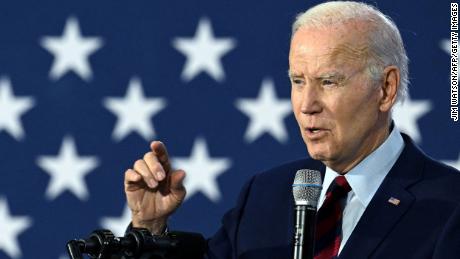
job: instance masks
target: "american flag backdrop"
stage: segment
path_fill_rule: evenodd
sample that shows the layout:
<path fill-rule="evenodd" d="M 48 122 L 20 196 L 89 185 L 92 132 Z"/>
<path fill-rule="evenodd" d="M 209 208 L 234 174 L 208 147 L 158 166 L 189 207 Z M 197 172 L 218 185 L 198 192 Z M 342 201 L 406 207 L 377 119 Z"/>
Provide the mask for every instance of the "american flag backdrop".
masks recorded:
<path fill-rule="evenodd" d="M 188 192 L 186 200 L 170 221 L 170 229 L 200 232 L 209 237 L 219 227 L 221 215 L 234 204 L 242 184 L 252 175 L 277 164 L 308 156 L 290 108 L 290 84 L 287 77 L 290 27 L 295 15 L 319 1 L 278 0 L 264 1 L 222 0 L 88 1 L 31 0 L 27 1 L 1 1 L 0 6 L 0 258 L 66 258 L 65 243 L 72 238 L 85 237 L 96 228 L 108 228 L 121 236 L 130 220 L 123 190 L 124 171 L 149 150 L 149 141 L 158 139 L 166 143 L 175 165 L 188 171 L 186 185 Z M 402 34 L 410 60 L 410 96 L 403 105 L 396 108 L 394 115 L 397 126 L 409 135 L 430 155 L 460 169 L 460 124 L 450 119 L 450 1 L 370 1 L 394 19 Z"/>

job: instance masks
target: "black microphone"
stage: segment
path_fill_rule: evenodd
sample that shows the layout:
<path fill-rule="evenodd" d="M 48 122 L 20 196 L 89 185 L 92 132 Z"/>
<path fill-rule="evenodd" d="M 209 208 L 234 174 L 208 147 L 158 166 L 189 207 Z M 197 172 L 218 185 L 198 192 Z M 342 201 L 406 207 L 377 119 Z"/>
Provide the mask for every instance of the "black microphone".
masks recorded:
<path fill-rule="evenodd" d="M 295 218 L 294 241 L 294 248 L 293 259 L 313 259 L 314 253 L 314 242 L 316 218 L 316 210 L 319 197 L 321 193 L 322 185 L 321 173 L 319 171 L 307 169 L 302 169 L 297 171 L 292 187 L 295 204 Z"/>

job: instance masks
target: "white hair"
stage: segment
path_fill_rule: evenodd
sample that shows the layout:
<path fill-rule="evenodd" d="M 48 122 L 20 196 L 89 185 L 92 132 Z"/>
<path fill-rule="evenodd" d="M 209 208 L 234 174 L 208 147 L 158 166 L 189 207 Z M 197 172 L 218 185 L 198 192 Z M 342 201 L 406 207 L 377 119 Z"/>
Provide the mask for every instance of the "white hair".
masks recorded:
<path fill-rule="evenodd" d="M 298 15 L 292 27 L 292 36 L 301 27 L 306 26 L 320 28 L 345 23 L 351 21 L 365 22 L 370 26 L 367 35 L 367 41 L 370 53 L 367 61 L 368 69 L 371 79 L 375 81 L 381 80 L 383 70 L 386 66 L 393 65 L 399 68 L 400 72 L 400 85 L 397 94 L 397 101 L 403 101 L 407 93 L 409 81 L 408 74 L 408 59 L 399 30 L 391 18 L 383 14 L 375 7 L 365 3 L 348 1 L 333 1 L 317 5 Z"/>

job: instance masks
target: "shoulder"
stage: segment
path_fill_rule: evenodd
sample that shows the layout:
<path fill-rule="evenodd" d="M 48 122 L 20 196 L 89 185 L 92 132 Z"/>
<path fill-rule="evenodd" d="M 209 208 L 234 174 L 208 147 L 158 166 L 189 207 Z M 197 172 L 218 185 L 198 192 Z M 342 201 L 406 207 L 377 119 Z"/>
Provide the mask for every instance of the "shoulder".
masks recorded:
<path fill-rule="evenodd" d="M 425 154 L 426 159 L 425 168 L 426 171 L 438 175 L 445 177 L 451 177 L 455 179 L 460 180 L 460 171 L 453 167 L 445 164 Z"/>
<path fill-rule="evenodd" d="M 407 155 L 412 158 L 403 160 L 408 163 L 405 167 L 406 170 L 419 171 L 420 175 L 420 179 L 410 188 L 417 196 L 422 197 L 439 199 L 447 201 L 452 201 L 455 203 L 460 204 L 460 194 L 459 190 L 460 182 L 460 171 L 452 167 L 442 163 L 426 154 L 411 141 L 408 137 L 403 135 L 406 145 Z M 414 173 L 405 172 L 409 175 Z"/>
<path fill-rule="evenodd" d="M 448 179 L 450 178 L 454 180 L 460 180 L 460 171 L 453 167 L 445 164 L 434 158 L 430 156 L 423 151 L 415 144 L 412 141 L 407 135 L 403 134 L 405 140 L 406 146 L 409 152 L 415 154 L 416 159 L 420 162 L 423 162 L 423 166 L 424 176 L 426 179 L 437 178 L 441 179 L 445 178 Z"/>
<path fill-rule="evenodd" d="M 296 172 L 301 169 L 308 169 L 317 170 L 324 173 L 325 167 L 323 163 L 319 161 L 308 158 L 305 159 L 295 160 L 280 165 L 264 171 L 255 175 L 252 180 L 252 186 L 264 187 L 268 185 L 272 188 L 276 188 L 276 186 L 287 186 L 290 188 L 294 179 Z"/>
<path fill-rule="evenodd" d="M 460 171 L 452 167 L 442 163 L 426 155 L 426 159 L 424 169 L 424 179 L 421 184 L 425 186 L 427 191 L 442 195 L 448 200 L 452 200 L 460 204 L 460 194 L 459 190 L 460 182 Z"/>
<path fill-rule="evenodd" d="M 287 206 L 292 199 L 293 202 L 292 193 L 292 184 L 297 170 L 306 168 L 315 170 L 324 171 L 324 165 L 319 161 L 308 159 L 301 159 L 299 160 L 291 161 L 261 172 L 254 175 L 243 187 L 240 192 L 236 206 L 224 217 L 224 225 L 231 225 L 233 221 L 230 219 L 240 218 L 244 210 L 246 215 L 259 214 L 261 211 L 270 210 L 275 206 L 282 204 Z M 257 211 L 251 211 L 256 207 Z M 251 207 L 247 205 L 251 203 Z"/>

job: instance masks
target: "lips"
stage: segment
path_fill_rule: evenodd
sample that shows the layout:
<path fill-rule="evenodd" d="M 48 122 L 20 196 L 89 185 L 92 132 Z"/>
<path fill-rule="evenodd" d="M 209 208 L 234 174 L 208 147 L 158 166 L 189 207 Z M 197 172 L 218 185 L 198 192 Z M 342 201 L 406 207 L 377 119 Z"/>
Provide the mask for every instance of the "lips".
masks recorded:
<path fill-rule="evenodd" d="M 311 128 L 307 128 L 307 130 L 313 133 L 318 132 L 323 129 L 320 128 L 312 127 Z"/>
<path fill-rule="evenodd" d="M 314 127 L 309 127 L 305 128 L 305 133 L 307 137 L 311 140 L 317 140 L 325 136 L 327 132 L 327 129 L 322 128 L 313 126 Z"/>

